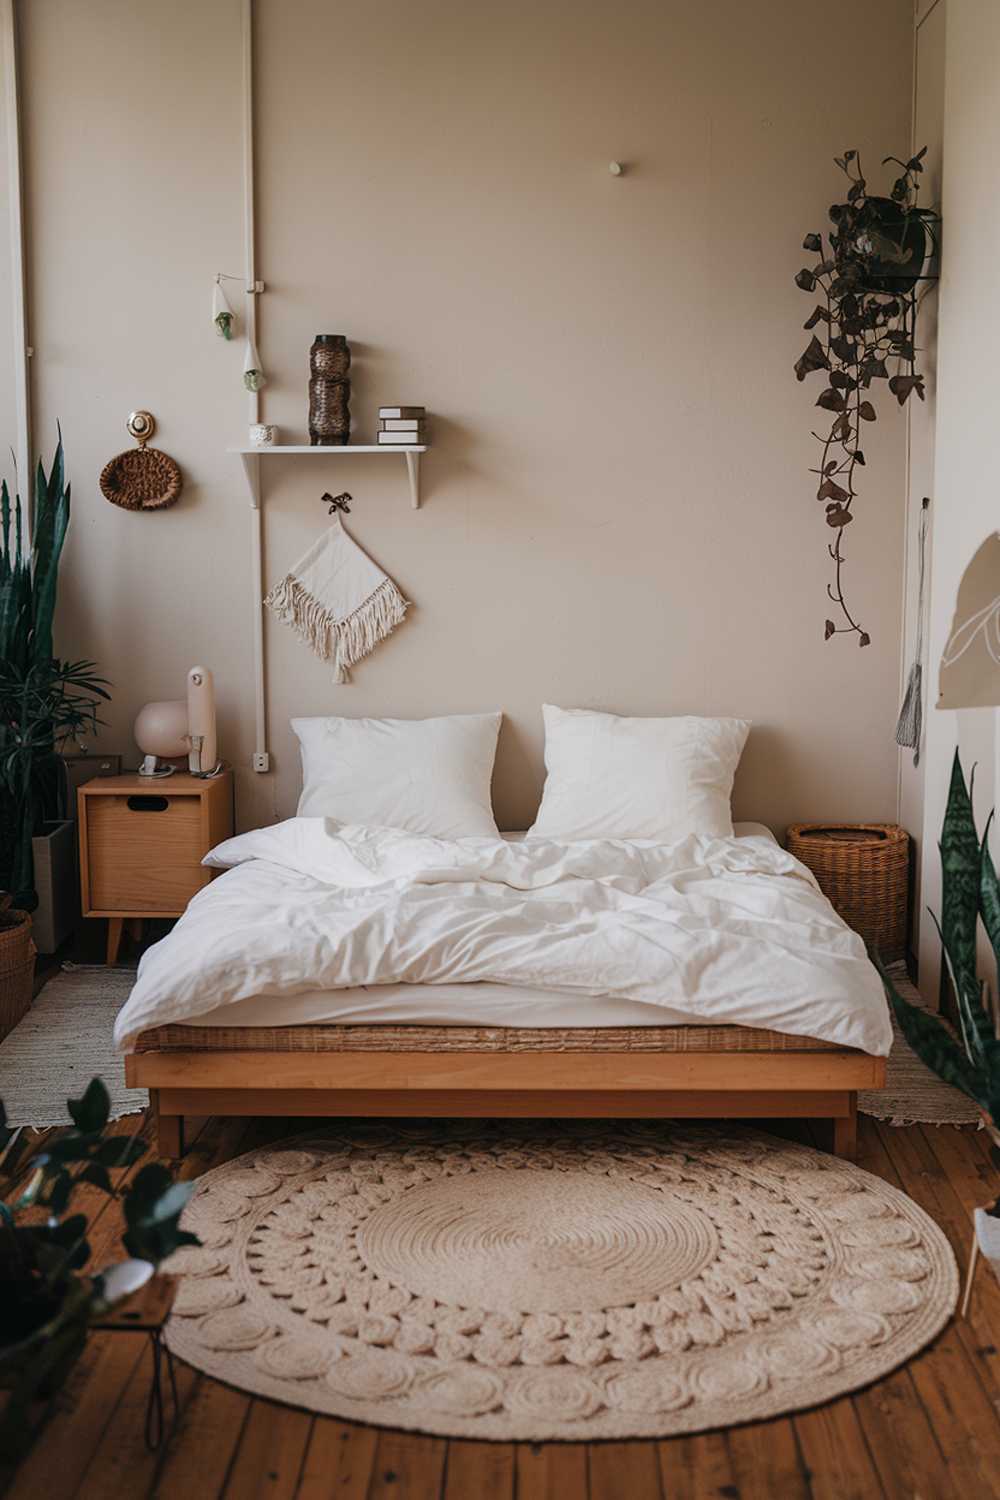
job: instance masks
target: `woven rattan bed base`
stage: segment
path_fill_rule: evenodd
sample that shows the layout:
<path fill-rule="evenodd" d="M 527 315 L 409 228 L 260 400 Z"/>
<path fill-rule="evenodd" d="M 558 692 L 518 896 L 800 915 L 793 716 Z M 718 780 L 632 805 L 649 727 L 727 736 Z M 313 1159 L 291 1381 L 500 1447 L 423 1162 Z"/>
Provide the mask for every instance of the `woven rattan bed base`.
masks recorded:
<path fill-rule="evenodd" d="M 304 1025 L 285 1027 L 231 1027 L 169 1024 L 144 1033 L 137 1038 L 135 1051 L 246 1051 L 318 1053 L 331 1052 L 399 1052 L 616 1052 L 836 1052 L 849 1050 L 834 1043 L 757 1028 L 734 1026 L 685 1026 L 577 1028 L 526 1028 L 396 1025 Z"/>

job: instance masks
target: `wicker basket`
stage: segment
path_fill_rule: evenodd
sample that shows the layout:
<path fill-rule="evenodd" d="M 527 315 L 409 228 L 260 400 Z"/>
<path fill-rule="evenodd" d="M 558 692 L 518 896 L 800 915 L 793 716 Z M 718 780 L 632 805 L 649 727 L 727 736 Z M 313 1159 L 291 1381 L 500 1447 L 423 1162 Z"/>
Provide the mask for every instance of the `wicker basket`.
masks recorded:
<path fill-rule="evenodd" d="M 840 916 L 888 963 L 904 957 L 906 949 L 909 875 L 909 835 L 897 825 L 872 823 L 852 824 L 808 824 L 793 824 L 787 831 L 787 850 L 810 869 Z"/>
<path fill-rule="evenodd" d="M 175 460 L 158 449 L 143 446 L 117 455 L 104 466 L 99 479 L 101 491 L 110 502 L 130 510 L 150 510 L 167 508 L 175 503 L 182 491 L 182 474 Z"/>
<path fill-rule="evenodd" d="M 31 916 L 26 912 L 6 907 L 0 897 L 0 1040 L 11 1032 L 31 1006 L 36 949 L 31 936 Z"/>

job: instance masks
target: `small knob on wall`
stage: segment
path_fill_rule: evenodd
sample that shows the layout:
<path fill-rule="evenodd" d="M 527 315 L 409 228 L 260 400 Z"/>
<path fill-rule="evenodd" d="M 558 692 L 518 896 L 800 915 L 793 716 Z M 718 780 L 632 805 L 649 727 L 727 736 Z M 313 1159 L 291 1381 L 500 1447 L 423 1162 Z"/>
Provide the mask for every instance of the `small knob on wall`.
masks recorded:
<path fill-rule="evenodd" d="M 152 437 L 156 426 L 154 417 L 149 411 L 139 409 L 130 413 L 126 425 L 128 432 L 142 447 Z"/>

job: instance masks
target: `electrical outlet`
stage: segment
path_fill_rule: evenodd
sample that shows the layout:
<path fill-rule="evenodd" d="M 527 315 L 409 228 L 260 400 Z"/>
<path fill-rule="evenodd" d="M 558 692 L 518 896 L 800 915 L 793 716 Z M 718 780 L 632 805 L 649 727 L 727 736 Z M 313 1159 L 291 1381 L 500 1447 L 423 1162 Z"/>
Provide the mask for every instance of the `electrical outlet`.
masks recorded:
<path fill-rule="evenodd" d="M 266 752 L 259 752 L 252 755 L 252 767 L 255 772 L 261 773 L 265 773 L 269 771 L 269 754 Z"/>

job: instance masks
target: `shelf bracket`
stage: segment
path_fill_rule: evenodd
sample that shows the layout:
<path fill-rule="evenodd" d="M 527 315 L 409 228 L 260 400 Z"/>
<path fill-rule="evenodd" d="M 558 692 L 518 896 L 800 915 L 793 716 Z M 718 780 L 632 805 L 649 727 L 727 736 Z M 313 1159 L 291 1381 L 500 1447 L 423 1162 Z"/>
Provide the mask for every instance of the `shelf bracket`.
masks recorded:
<path fill-rule="evenodd" d="M 405 452 L 410 488 L 412 509 L 420 509 L 420 490 L 419 486 L 420 468 L 420 459 L 421 455 L 417 452 Z"/>

